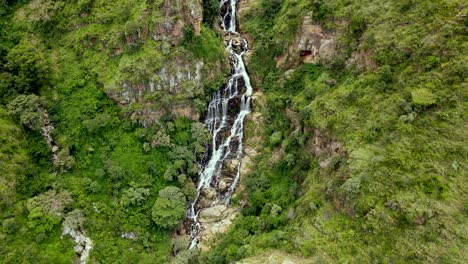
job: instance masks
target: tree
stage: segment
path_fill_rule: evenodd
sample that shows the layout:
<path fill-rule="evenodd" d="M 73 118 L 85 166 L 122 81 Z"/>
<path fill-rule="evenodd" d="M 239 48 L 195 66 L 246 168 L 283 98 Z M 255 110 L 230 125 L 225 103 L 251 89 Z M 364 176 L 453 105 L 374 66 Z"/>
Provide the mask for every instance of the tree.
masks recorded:
<path fill-rule="evenodd" d="M 112 116 L 106 113 L 99 113 L 92 119 L 88 119 L 83 121 L 83 124 L 90 133 L 97 133 L 101 129 L 112 124 L 113 120 Z"/>
<path fill-rule="evenodd" d="M 8 90 L 3 90 L 2 97 L 7 97 L 15 94 L 34 93 L 38 93 L 40 88 L 47 84 L 48 84 L 49 74 L 50 69 L 48 60 L 43 51 L 44 49 L 39 40 L 26 40 L 22 41 L 9 51 L 6 57 L 7 61 L 5 68 L 11 75 L 6 76 L 10 79 L 8 87 L 0 87 L 3 89 L 8 88 Z"/>
<path fill-rule="evenodd" d="M 203 124 L 199 122 L 196 122 L 191 125 L 191 130 L 192 138 L 194 141 L 193 145 L 197 154 L 203 154 L 206 150 L 206 144 L 210 141 L 211 137 L 210 133 L 209 132 Z"/>
<path fill-rule="evenodd" d="M 152 209 L 152 218 L 155 223 L 159 226 L 166 229 L 170 229 L 176 227 L 181 221 L 185 217 L 187 202 L 185 196 L 178 187 L 170 186 L 163 189 L 159 192 L 159 196 L 156 201 Z"/>
<path fill-rule="evenodd" d="M 83 227 L 84 224 L 86 219 L 85 219 L 83 211 L 78 209 L 76 209 L 67 214 L 62 224 L 64 227 L 66 226 L 72 229 L 77 230 Z"/>
<path fill-rule="evenodd" d="M 65 190 L 57 192 L 56 190 L 51 190 L 32 198 L 28 199 L 26 206 L 29 212 L 36 208 L 40 208 L 40 210 L 47 214 L 62 216 L 64 212 L 66 207 L 70 205 L 73 201 L 73 200 L 69 192 Z"/>
<path fill-rule="evenodd" d="M 46 114 L 45 110 L 42 107 L 42 102 L 39 96 L 32 94 L 27 95 L 21 95 L 17 96 L 14 100 L 9 103 L 7 107 L 8 113 L 16 119 L 23 125 L 33 130 L 39 130 L 43 127 L 45 123 L 44 118 Z"/>
<path fill-rule="evenodd" d="M 34 0 L 29 3 L 28 8 L 28 19 L 32 22 L 46 22 L 50 21 L 55 12 L 59 7 L 59 2 L 51 0 Z"/>
<path fill-rule="evenodd" d="M 61 169 L 62 171 L 66 171 L 74 167 L 76 163 L 76 162 L 75 158 L 71 155 L 70 156 L 70 152 L 68 148 L 64 148 L 58 152 L 56 160 L 54 160 L 54 166 Z"/>
<path fill-rule="evenodd" d="M 170 137 L 165 132 L 160 130 L 151 138 L 151 146 L 154 147 L 160 146 L 163 147 L 167 147 L 171 146 Z"/>
<path fill-rule="evenodd" d="M 150 191 L 151 190 L 144 188 L 136 188 L 132 187 L 124 191 L 122 198 L 122 203 L 125 205 L 141 205 L 146 199 L 148 195 L 149 197 Z"/>
<path fill-rule="evenodd" d="M 54 190 L 50 190 L 47 192 L 39 195 L 33 198 L 31 198 L 27 201 L 26 206 L 29 212 L 28 217 L 28 221 L 27 225 L 34 230 L 37 234 L 43 233 L 47 233 L 53 230 L 54 227 L 59 224 L 64 214 L 65 210 L 73 201 L 69 192 L 67 191 L 62 191 L 58 192 Z"/>
<path fill-rule="evenodd" d="M 425 88 L 421 88 L 419 89 L 413 90 L 411 93 L 413 102 L 418 105 L 427 106 L 431 105 L 436 103 L 436 97 L 432 92 Z"/>
<path fill-rule="evenodd" d="M 110 179 L 112 184 L 113 190 L 116 191 L 120 188 L 121 188 L 123 181 L 127 175 L 127 172 L 115 162 L 111 160 L 107 160 L 106 162 L 105 160 L 105 168 L 106 172 Z"/>

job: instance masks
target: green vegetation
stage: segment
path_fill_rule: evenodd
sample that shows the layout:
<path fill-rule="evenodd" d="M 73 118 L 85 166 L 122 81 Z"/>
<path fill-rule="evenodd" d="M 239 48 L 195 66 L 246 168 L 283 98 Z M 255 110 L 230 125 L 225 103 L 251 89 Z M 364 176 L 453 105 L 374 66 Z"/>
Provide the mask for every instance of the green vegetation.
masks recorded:
<path fill-rule="evenodd" d="M 75 261 L 74 242 L 68 235 L 61 238 L 63 224 L 83 231 L 95 242 L 89 262 L 114 263 L 118 262 L 167 263 L 172 254 L 171 233 L 181 222 L 185 214 L 187 201 L 193 198 L 195 191 L 193 182 L 197 174 L 196 158 L 203 154 L 205 141 L 209 139 L 208 133 L 201 123 L 173 113 L 169 106 L 176 102 L 190 105 L 197 101 L 198 109 L 204 108 L 214 87 L 222 77 L 219 60 L 225 59 L 221 41 L 208 27 L 203 27 L 200 35 L 187 42 L 188 36 L 166 34 L 167 39 L 153 38 L 163 23 L 176 23 L 181 17 L 166 17 L 161 1 L 61 1 L 35 0 L 31 1 L 0 1 L 0 169 L 3 173 L 0 177 L 0 239 L 0 257 L 2 263 L 68 263 Z M 180 85 L 183 89 L 170 92 L 164 88 L 151 94 L 148 86 L 142 94 L 130 95 L 131 100 L 123 107 L 118 107 L 125 86 L 137 89 L 161 80 L 158 73 L 168 61 L 181 61 L 187 64 L 203 61 L 207 66 L 199 70 L 206 76 L 198 86 L 188 82 Z M 55 161 L 43 135 L 45 126 L 49 119 L 54 127 L 51 136 L 58 148 Z M 151 121 L 140 113 L 151 110 L 157 112 Z M 136 234 L 136 240 L 122 238 L 123 234 L 130 232 Z M 167 74 L 171 74 L 184 64 L 166 68 Z M 203 50 L 210 51 L 210 57 L 203 56 Z M 195 66 L 190 64 L 190 70 L 195 71 Z M 184 48 L 182 42 L 191 44 Z"/>
<path fill-rule="evenodd" d="M 254 39 L 248 66 L 254 85 L 263 91 L 265 104 L 253 106 L 263 114 L 264 121 L 261 125 L 262 151 L 253 161 L 254 167 L 243 181 L 243 193 L 233 197 L 233 203 L 245 204 L 231 229 L 215 238 L 209 251 L 187 250 L 188 236 L 172 236 L 183 220 L 188 203 L 195 197 L 196 163 L 203 155 L 211 136 L 197 119 L 203 115 L 212 92 L 222 85 L 228 65 L 220 34 L 213 30 L 219 10 L 219 1 L 53 0 L 0 1 L 0 241 L 1 263 L 68 263 L 76 261 L 74 242 L 69 236 L 61 237 L 63 225 L 82 230 L 94 243 L 89 263 L 229 263 L 252 256 L 268 256 L 270 252 L 288 252 L 318 263 L 465 263 L 467 258 L 467 128 L 466 124 L 467 70 L 466 4 L 460 0 L 363 1 L 341 0 L 269 0 L 249 1 L 240 17 L 242 29 Z M 300 60 L 281 65 L 280 58 L 295 42 L 303 19 L 308 13 L 316 24 L 336 39 L 336 51 L 331 60 L 315 64 L 305 64 Z M 203 6 L 203 21 L 198 36 L 190 12 L 195 4 Z M 44 125 L 54 125 L 50 135 L 58 149 L 51 149 L 44 138 Z M 252 126 L 247 124 L 247 138 Z"/>
<path fill-rule="evenodd" d="M 185 195 L 181 192 L 179 188 L 175 187 L 167 187 L 159 191 L 159 196 L 156 201 L 152 209 L 152 213 L 153 221 L 159 226 L 166 228 L 174 228 L 181 222 L 185 215 L 186 211 L 187 203 Z"/>
<path fill-rule="evenodd" d="M 258 1 L 242 19 L 243 30 L 255 38 L 250 68 L 257 87 L 264 91 L 266 103 L 261 111 L 265 119 L 263 136 L 266 143 L 246 184 L 247 206 L 228 233 L 219 237 L 213 248 L 201 258 L 204 263 L 226 263 L 278 249 L 291 253 L 300 254 L 317 263 L 366 263 L 371 262 L 394 263 L 463 263 L 466 259 L 467 228 L 466 201 L 466 160 L 468 155 L 466 125 L 466 47 L 467 39 L 464 33 L 466 9 L 462 1 L 314 1 L 289 0 L 285 1 Z M 302 64 L 292 69 L 277 69 L 275 60 L 294 40 L 303 16 L 310 11 L 316 24 L 337 35 L 337 53 L 331 62 L 322 65 Z M 365 54 L 372 65 L 352 64 L 349 59 L 358 54 Z"/>

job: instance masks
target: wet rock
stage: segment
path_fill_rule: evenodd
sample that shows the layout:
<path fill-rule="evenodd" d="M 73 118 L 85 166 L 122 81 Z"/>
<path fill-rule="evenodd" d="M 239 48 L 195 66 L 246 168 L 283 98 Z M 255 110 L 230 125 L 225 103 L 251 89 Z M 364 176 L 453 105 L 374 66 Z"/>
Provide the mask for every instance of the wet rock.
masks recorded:
<path fill-rule="evenodd" d="M 236 177 L 238 164 L 239 164 L 239 161 L 235 159 L 231 159 L 229 160 L 225 160 L 223 164 L 222 173 L 221 171 L 222 176 L 222 180 L 223 178 L 225 182 L 229 181 L 230 182 Z M 238 148 L 231 147 L 231 150 L 234 157 L 237 149 Z"/>
<path fill-rule="evenodd" d="M 123 232 L 121 236 L 122 238 L 130 240 L 137 240 L 138 238 L 137 234 L 134 232 Z"/>
<path fill-rule="evenodd" d="M 203 188 L 201 192 L 202 192 L 202 194 L 206 199 L 211 200 L 216 199 L 217 195 L 217 193 L 215 189 L 213 188 Z"/>
<path fill-rule="evenodd" d="M 218 184 L 218 187 L 219 191 L 223 192 L 227 190 L 228 187 L 226 182 L 224 180 L 220 180 Z"/>
<path fill-rule="evenodd" d="M 218 183 L 218 190 L 222 193 L 228 190 L 231 186 L 233 182 L 235 175 L 232 175 L 232 177 L 225 177 L 221 178 L 219 182 Z"/>
<path fill-rule="evenodd" d="M 232 42 L 232 44 L 234 51 L 238 54 L 239 54 L 244 51 L 245 51 L 244 43 L 242 39 L 238 36 L 236 36 L 231 38 Z"/>
<path fill-rule="evenodd" d="M 241 102 L 241 97 L 239 96 L 228 101 L 228 115 L 232 116 L 233 117 L 237 115 L 239 111 Z"/>
<path fill-rule="evenodd" d="M 231 159 L 231 160 L 226 161 L 226 165 L 228 166 L 230 170 L 234 171 L 238 169 L 237 168 L 239 164 L 239 160 L 235 159 Z"/>
<path fill-rule="evenodd" d="M 205 198 L 206 197 L 200 197 L 198 203 L 196 204 L 196 208 L 197 210 L 203 208 L 209 207 L 213 201 Z"/>

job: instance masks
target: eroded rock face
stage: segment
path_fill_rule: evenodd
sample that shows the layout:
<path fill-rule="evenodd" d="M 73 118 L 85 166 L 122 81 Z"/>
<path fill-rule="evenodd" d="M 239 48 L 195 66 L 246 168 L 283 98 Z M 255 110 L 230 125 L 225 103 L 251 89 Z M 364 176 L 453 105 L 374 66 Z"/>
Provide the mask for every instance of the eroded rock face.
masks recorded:
<path fill-rule="evenodd" d="M 346 62 L 346 66 L 349 67 L 354 66 L 359 70 L 365 70 L 370 71 L 376 69 L 377 65 L 373 58 L 373 54 L 372 50 L 357 50 L 359 51 L 355 51 L 351 54 L 351 58 L 349 58 Z"/>
<path fill-rule="evenodd" d="M 342 143 L 341 143 L 333 136 L 328 135 L 324 133 L 319 129 L 314 129 L 313 136 L 308 139 L 307 144 L 306 150 L 310 153 L 314 155 L 319 158 L 319 167 L 324 168 L 328 167 L 332 164 L 333 158 L 340 156 L 346 156 L 346 152 L 343 147 Z"/>
<path fill-rule="evenodd" d="M 206 69 L 203 60 L 195 60 L 188 55 L 186 58 L 176 58 L 163 65 L 159 71 L 148 77 L 148 81 L 140 83 L 135 83 L 125 82 L 121 86 L 115 87 L 106 91 L 109 97 L 123 106 L 131 105 L 136 103 L 140 105 L 139 109 L 133 110 L 132 119 L 138 119 L 144 126 L 151 123 L 162 115 L 169 113 L 173 114 L 178 117 L 187 117 L 193 120 L 199 120 L 199 114 L 190 98 L 203 90 L 202 79 L 212 77 L 217 69 Z M 177 95 L 184 95 L 181 100 L 176 101 L 171 98 Z"/>
<path fill-rule="evenodd" d="M 184 25 L 190 24 L 194 29 L 194 33 L 197 37 L 200 33 L 202 20 L 203 20 L 202 13 L 202 5 L 201 0 L 165 0 L 163 4 L 160 7 L 166 15 L 163 20 L 156 23 L 156 33 L 153 37 L 154 40 L 164 40 L 168 41 L 173 45 L 178 45 L 184 39 Z"/>
<path fill-rule="evenodd" d="M 329 63 L 335 54 L 336 38 L 333 34 L 324 30 L 320 25 L 315 23 L 312 18 L 312 12 L 309 12 L 304 18 L 295 39 L 295 42 L 289 46 L 286 52 L 277 58 L 277 66 L 281 68 L 290 68 L 296 65 L 300 62 L 307 63 Z"/>

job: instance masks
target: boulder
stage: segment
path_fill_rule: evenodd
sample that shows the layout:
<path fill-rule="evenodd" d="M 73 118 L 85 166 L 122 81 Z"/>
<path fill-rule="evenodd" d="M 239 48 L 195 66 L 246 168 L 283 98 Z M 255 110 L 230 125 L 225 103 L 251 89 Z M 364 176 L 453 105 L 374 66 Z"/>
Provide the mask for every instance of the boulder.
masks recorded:
<path fill-rule="evenodd" d="M 138 238 L 136 233 L 134 232 L 123 232 L 121 236 L 122 238 L 130 240 L 137 240 Z"/>
<path fill-rule="evenodd" d="M 202 194 L 206 199 L 211 200 L 212 200 L 216 199 L 217 195 L 217 193 L 215 189 L 213 188 L 203 188 L 202 190 Z"/>
<path fill-rule="evenodd" d="M 200 235 L 200 241 L 198 247 L 202 250 L 208 250 L 209 248 L 205 241 L 210 241 L 215 234 L 222 233 L 226 232 L 239 212 L 237 209 L 227 207 L 226 205 L 215 205 L 215 206 L 207 208 L 200 212 L 199 216 L 199 220 L 203 227 L 202 233 Z"/>
<path fill-rule="evenodd" d="M 224 180 L 220 180 L 218 184 L 218 187 L 219 191 L 223 192 L 227 190 L 228 187 L 226 182 Z"/>
<path fill-rule="evenodd" d="M 200 212 L 198 218 L 199 222 L 204 223 L 215 222 L 219 221 L 225 217 L 225 214 L 228 208 L 227 206 L 223 204 L 219 204 L 211 207 L 206 208 L 201 211 Z"/>
<path fill-rule="evenodd" d="M 73 247 L 75 253 L 81 255 L 81 253 L 82 253 L 84 249 L 83 250 L 83 246 L 79 245 L 75 245 L 74 248 Z"/>

